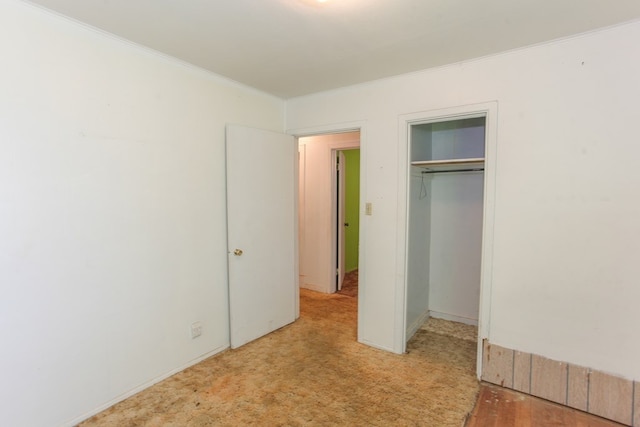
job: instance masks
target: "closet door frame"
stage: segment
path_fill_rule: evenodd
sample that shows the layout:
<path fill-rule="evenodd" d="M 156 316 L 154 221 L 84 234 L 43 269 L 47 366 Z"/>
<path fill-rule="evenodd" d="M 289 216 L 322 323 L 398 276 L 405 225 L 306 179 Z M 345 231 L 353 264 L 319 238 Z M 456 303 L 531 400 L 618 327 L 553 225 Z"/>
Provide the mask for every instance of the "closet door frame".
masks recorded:
<path fill-rule="evenodd" d="M 398 228 L 397 273 L 395 319 L 395 340 L 394 347 L 402 352 L 406 351 L 405 330 L 406 332 L 408 247 L 409 217 L 409 186 L 411 169 L 410 164 L 410 144 L 411 126 L 416 125 L 476 117 L 485 117 L 485 142 L 484 187 L 481 276 L 479 306 L 477 360 L 476 375 L 480 378 L 482 367 L 483 340 L 488 338 L 490 333 L 491 292 L 493 267 L 493 254 L 497 140 L 497 125 L 498 105 L 497 101 L 429 110 L 399 116 L 398 172 Z"/>

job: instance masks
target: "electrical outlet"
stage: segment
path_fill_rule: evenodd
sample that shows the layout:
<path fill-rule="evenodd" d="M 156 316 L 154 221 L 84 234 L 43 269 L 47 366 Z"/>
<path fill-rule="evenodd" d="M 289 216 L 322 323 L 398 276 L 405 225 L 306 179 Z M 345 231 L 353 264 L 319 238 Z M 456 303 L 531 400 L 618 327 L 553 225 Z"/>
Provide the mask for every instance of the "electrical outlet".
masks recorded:
<path fill-rule="evenodd" d="M 191 324 L 190 333 L 191 331 L 191 338 L 193 339 L 200 336 L 202 333 L 202 323 L 199 321 Z"/>

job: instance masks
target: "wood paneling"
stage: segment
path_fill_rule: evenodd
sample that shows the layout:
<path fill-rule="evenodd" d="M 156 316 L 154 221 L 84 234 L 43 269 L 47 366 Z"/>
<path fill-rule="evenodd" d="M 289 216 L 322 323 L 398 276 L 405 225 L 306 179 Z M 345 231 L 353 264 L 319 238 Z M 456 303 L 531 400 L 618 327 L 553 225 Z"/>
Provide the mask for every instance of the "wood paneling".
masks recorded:
<path fill-rule="evenodd" d="M 588 412 L 629 425 L 632 425 L 633 391 L 633 385 L 632 381 L 596 371 L 592 371 L 590 375 L 589 388 L 589 403 Z"/>
<path fill-rule="evenodd" d="M 634 398 L 633 415 L 634 413 L 633 426 L 636 427 L 640 427 L 640 382 L 634 382 Z"/>
<path fill-rule="evenodd" d="M 588 368 L 557 361 L 533 354 L 516 351 L 488 343 L 486 339 L 483 345 L 483 361 L 482 380 L 494 384 L 509 388 L 612 420 L 634 427 L 640 427 L 640 383 Z M 551 421 L 537 420 L 536 422 L 548 423 Z"/>
<path fill-rule="evenodd" d="M 531 367 L 532 371 L 531 376 L 531 394 L 561 404 L 566 404 L 567 386 L 567 364 L 562 362 L 555 361 L 541 356 L 533 355 Z"/>
<path fill-rule="evenodd" d="M 484 346 L 483 357 L 482 380 L 505 387 L 513 388 L 513 367 L 514 351 L 496 345 L 490 344 L 485 339 L 483 346 Z"/>
<path fill-rule="evenodd" d="M 569 364 L 568 369 L 568 380 L 567 405 L 571 407 L 584 411 L 588 411 L 588 398 L 589 376 L 589 370 L 590 369 Z"/>
<path fill-rule="evenodd" d="M 591 415 L 586 413 L 514 391 L 483 383 L 476 406 L 466 423 L 466 427 L 537 427 L 546 426 L 583 427 L 619 427 L 620 424 Z"/>
<path fill-rule="evenodd" d="M 531 393 L 531 364 L 532 354 L 516 351 L 514 357 L 514 367 L 513 389 L 526 393 Z"/>

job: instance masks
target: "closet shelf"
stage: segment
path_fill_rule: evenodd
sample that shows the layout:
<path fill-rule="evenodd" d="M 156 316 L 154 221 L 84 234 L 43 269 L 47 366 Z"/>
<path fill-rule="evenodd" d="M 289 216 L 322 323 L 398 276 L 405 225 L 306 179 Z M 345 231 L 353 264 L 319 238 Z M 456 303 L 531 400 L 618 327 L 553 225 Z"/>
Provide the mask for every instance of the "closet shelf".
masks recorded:
<path fill-rule="evenodd" d="M 425 171 L 434 172 L 442 172 L 484 170 L 484 158 L 465 158 L 463 159 L 428 160 L 426 161 L 412 161 L 411 165 L 425 169 Z"/>

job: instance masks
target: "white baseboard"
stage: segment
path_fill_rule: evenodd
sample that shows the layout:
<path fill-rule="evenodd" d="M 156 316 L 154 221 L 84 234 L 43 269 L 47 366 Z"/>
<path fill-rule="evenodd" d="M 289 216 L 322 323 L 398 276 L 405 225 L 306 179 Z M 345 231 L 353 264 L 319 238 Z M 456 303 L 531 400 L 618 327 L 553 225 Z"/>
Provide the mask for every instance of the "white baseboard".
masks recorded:
<path fill-rule="evenodd" d="M 478 319 L 473 319 L 455 315 L 451 314 L 434 311 L 430 311 L 430 317 L 451 321 L 457 322 L 469 325 L 478 326 Z"/>
<path fill-rule="evenodd" d="M 89 412 L 82 415 L 62 425 L 64 427 L 72 427 L 89 418 L 128 398 L 186 369 L 229 348 L 227 344 L 204 354 L 182 366 L 172 370 L 141 385 L 125 393 L 102 405 Z"/>
<path fill-rule="evenodd" d="M 402 354 L 397 351 L 396 351 L 392 348 L 384 346 L 381 346 L 373 342 L 366 340 L 360 340 L 359 338 L 358 342 L 368 346 L 374 348 L 396 354 Z"/>
<path fill-rule="evenodd" d="M 305 283 L 300 285 L 300 288 L 311 290 L 317 292 L 323 293 L 327 293 L 327 289 L 318 285 L 308 284 L 310 283 Z"/>
<path fill-rule="evenodd" d="M 428 310 L 423 313 L 410 325 L 409 326 L 406 332 L 406 341 L 409 341 L 413 336 L 428 319 L 430 316 L 430 311 Z"/>

